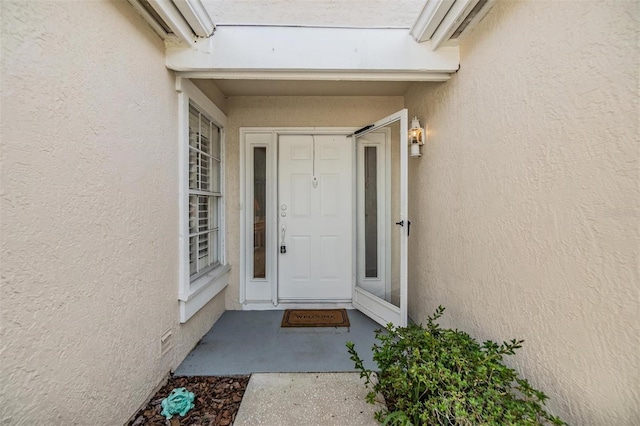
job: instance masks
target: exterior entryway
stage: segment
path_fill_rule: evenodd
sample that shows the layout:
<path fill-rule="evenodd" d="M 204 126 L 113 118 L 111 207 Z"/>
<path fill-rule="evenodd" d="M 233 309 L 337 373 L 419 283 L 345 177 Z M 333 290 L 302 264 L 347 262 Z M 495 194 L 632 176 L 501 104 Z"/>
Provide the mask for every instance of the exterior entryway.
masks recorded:
<path fill-rule="evenodd" d="M 278 228 L 279 232 L 278 265 L 278 295 L 280 300 L 350 301 L 352 293 L 353 256 L 353 156 L 352 139 L 342 135 L 280 135 L 279 139 L 278 182 Z"/>
<path fill-rule="evenodd" d="M 380 324 L 407 325 L 407 241 L 410 224 L 407 215 L 407 110 L 402 110 L 361 129 L 315 128 L 241 128 L 241 141 L 243 208 L 240 300 L 245 310 L 264 309 L 341 307 L 358 309 Z"/>

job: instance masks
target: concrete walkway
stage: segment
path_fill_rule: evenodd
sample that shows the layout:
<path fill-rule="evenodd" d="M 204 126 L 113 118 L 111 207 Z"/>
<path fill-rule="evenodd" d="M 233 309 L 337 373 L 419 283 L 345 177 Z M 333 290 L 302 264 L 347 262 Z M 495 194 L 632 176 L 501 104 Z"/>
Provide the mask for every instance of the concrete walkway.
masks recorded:
<path fill-rule="evenodd" d="M 226 311 L 174 373 L 178 376 L 207 375 L 233 375 L 252 374 L 235 421 L 234 426 L 284 426 L 377 425 L 373 414 L 378 409 L 365 401 L 367 391 L 349 356 L 345 345 L 346 341 L 353 341 L 367 368 L 375 369 L 371 348 L 375 342 L 374 333 L 380 326 L 358 311 L 349 310 L 350 328 L 285 328 L 279 327 L 284 311 Z"/>
<path fill-rule="evenodd" d="M 353 426 L 378 425 L 373 414 L 379 407 L 366 403 L 365 398 L 367 391 L 358 373 L 257 373 L 252 375 L 233 426 L 342 426 L 346 425 Z"/>

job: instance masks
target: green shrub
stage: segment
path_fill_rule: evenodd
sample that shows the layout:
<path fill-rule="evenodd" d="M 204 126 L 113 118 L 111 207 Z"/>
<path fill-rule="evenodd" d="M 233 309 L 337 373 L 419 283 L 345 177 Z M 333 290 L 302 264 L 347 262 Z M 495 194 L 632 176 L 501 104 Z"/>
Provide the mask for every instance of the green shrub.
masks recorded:
<path fill-rule="evenodd" d="M 513 355 L 523 342 L 514 340 L 500 344 L 487 340 L 482 345 L 462 331 L 440 328 L 435 321 L 443 315 L 444 308 L 440 306 L 432 317 L 428 317 L 426 328 L 413 324 L 403 328 L 388 325 L 385 331 L 377 329 L 373 358 L 380 370 L 377 374 L 365 368 L 352 343 L 348 342 L 347 347 L 351 357 L 370 391 L 367 396 L 367 401 L 373 404 L 378 393 L 385 397 L 386 407 L 376 413 L 376 420 L 386 425 L 416 426 L 421 425 L 566 425 L 563 421 L 544 410 L 545 394 L 531 387 L 527 380 L 519 378 L 515 370 L 503 365 L 503 355 Z"/>

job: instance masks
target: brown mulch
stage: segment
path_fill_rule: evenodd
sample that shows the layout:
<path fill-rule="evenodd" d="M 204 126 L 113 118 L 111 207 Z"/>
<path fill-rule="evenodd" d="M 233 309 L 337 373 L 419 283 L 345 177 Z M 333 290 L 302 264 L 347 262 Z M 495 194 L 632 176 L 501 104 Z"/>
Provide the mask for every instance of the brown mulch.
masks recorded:
<path fill-rule="evenodd" d="M 233 423 L 249 380 L 249 376 L 225 377 L 206 376 L 176 377 L 171 376 L 168 380 L 167 384 L 160 389 L 152 398 L 149 403 L 134 416 L 127 426 L 169 426 L 227 426 Z M 195 394 L 194 406 L 183 418 L 176 414 L 170 422 L 161 415 L 161 401 L 168 396 L 172 389 L 183 387 Z"/>

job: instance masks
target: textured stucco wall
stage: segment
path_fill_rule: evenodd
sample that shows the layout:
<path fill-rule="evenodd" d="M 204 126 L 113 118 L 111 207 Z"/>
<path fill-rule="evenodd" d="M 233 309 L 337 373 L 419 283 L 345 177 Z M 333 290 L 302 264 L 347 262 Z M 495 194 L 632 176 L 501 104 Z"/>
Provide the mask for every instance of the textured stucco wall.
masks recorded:
<path fill-rule="evenodd" d="M 2 96 L 0 229 L 1 233 L 0 420 L 1 424 L 49 425 L 121 425 L 141 405 L 167 373 L 179 363 L 224 309 L 223 293 L 183 326 L 179 326 L 178 285 L 178 231 L 177 96 L 174 75 L 164 68 L 164 47 L 158 36 L 137 16 L 127 1 L 14 2 L 2 1 Z M 160 336 L 172 329 L 174 349 L 168 356 L 160 357 Z"/>
<path fill-rule="evenodd" d="M 360 127 L 371 123 L 403 108 L 404 99 L 400 96 L 388 97 L 284 97 L 232 97 L 227 100 L 228 116 L 228 124 L 226 136 L 227 182 L 227 220 L 228 234 L 227 249 L 229 263 L 234 266 L 231 273 L 229 286 L 226 291 L 226 309 L 241 309 L 239 302 L 239 271 L 240 247 L 239 229 L 240 211 L 240 171 L 239 167 L 240 153 L 239 127 Z"/>
<path fill-rule="evenodd" d="M 421 159 L 410 161 L 410 209 L 412 221 L 409 302 L 411 317 L 420 322 L 440 304 L 446 306 L 445 324 L 464 329 L 481 339 L 525 338 L 525 345 L 514 360 L 520 370 L 551 397 L 551 409 L 575 425 L 640 425 L 640 292 L 639 93 L 640 51 L 638 47 L 640 2 L 543 2 L 499 2 L 461 48 L 461 69 L 447 84 L 415 84 L 405 98 L 409 112 L 429 124 L 430 134 Z"/>

